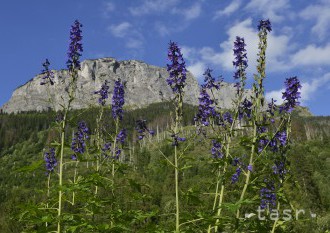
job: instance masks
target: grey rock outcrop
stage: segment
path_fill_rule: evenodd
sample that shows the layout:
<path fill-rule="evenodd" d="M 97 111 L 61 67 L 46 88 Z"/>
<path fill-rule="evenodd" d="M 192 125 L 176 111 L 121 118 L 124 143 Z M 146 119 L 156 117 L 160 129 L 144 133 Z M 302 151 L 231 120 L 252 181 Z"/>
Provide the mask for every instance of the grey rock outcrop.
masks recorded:
<path fill-rule="evenodd" d="M 92 94 L 99 89 L 106 79 L 109 81 L 110 90 L 110 97 L 112 96 L 112 92 L 114 81 L 118 78 L 126 82 L 125 97 L 125 106 L 128 108 L 139 108 L 153 103 L 160 102 L 164 99 L 169 99 L 173 97 L 172 92 L 166 81 L 168 74 L 165 68 L 156 67 L 136 60 L 118 61 L 112 58 L 103 58 L 92 60 L 86 60 L 81 63 L 81 69 L 77 83 L 76 97 L 72 104 L 73 109 L 87 108 L 98 104 L 97 95 Z M 21 86 L 14 91 L 10 100 L 2 106 L 2 111 L 8 113 L 15 113 L 25 111 L 41 111 L 51 109 L 60 110 L 62 105 L 67 102 L 68 96 L 66 89 L 69 79 L 67 70 L 62 70 L 58 71 L 54 71 L 55 85 L 51 86 L 41 86 L 40 83 L 43 75 L 38 75 L 25 84 Z M 192 74 L 188 73 L 184 99 L 185 102 L 194 105 L 198 105 L 199 90 L 199 86 L 197 81 Z M 232 106 L 232 100 L 235 96 L 235 89 L 233 84 L 223 83 L 223 87 L 216 95 L 219 101 L 220 107 L 229 108 Z M 110 104 L 111 98 L 109 98 L 107 104 Z"/>

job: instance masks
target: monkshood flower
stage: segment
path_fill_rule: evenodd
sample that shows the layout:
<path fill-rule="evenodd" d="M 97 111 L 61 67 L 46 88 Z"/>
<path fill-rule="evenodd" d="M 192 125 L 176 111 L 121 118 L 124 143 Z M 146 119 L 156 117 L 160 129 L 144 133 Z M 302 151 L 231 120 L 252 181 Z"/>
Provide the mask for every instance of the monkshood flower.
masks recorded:
<path fill-rule="evenodd" d="M 74 160 L 78 159 L 77 158 L 77 153 L 82 154 L 85 152 L 86 145 L 85 140 L 88 139 L 89 130 L 85 122 L 83 121 L 82 121 L 78 123 L 78 130 L 75 134 L 75 136 L 72 140 L 71 147 L 72 150 L 75 154 L 70 157 Z"/>
<path fill-rule="evenodd" d="M 167 83 L 171 88 L 174 94 L 175 93 L 182 93 L 185 85 L 186 79 L 186 75 L 187 71 L 185 66 L 185 62 L 184 60 L 180 49 L 175 42 L 170 42 L 168 52 L 168 58 L 171 63 L 167 65 L 167 71 L 169 72 L 170 76 L 166 79 Z"/>
<path fill-rule="evenodd" d="M 222 81 L 223 80 L 217 81 L 216 81 L 214 77 L 213 78 L 211 74 L 212 70 L 208 68 L 207 68 L 203 75 L 204 75 L 204 85 L 203 83 L 202 88 L 209 89 L 215 88 L 215 89 L 219 90 L 220 88 L 220 84 Z"/>
<path fill-rule="evenodd" d="M 242 171 L 241 167 L 238 167 L 233 175 L 231 179 L 232 182 L 231 183 L 233 184 L 237 182 Z"/>
<path fill-rule="evenodd" d="M 108 158 L 108 152 L 112 151 L 111 150 L 111 144 L 112 146 L 111 142 L 106 142 L 108 143 L 105 143 L 101 149 L 102 151 L 102 155 L 106 158 Z"/>
<path fill-rule="evenodd" d="M 49 152 L 45 152 L 44 155 L 45 165 L 48 172 L 47 174 L 49 174 L 49 173 L 54 171 L 54 170 L 57 165 L 57 161 L 55 155 L 55 150 L 54 148 L 50 148 Z"/>
<path fill-rule="evenodd" d="M 284 177 L 284 176 L 287 172 L 287 170 L 285 168 L 285 162 L 283 161 L 276 161 L 274 166 L 272 167 L 273 169 L 273 173 L 279 175 L 281 179 L 282 178 Z"/>
<path fill-rule="evenodd" d="M 275 186 L 273 182 L 266 179 L 263 181 L 266 183 L 266 187 L 261 188 L 260 191 L 260 196 L 261 200 L 260 207 L 262 209 L 266 209 L 268 206 L 270 210 L 271 209 L 276 207 L 276 199 Z"/>
<path fill-rule="evenodd" d="M 107 98 L 108 100 L 108 91 L 109 89 L 108 82 L 106 79 L 103 85 L 102 83 L 101 89 L 97 91 L 94 92 L 94 94 L 96 94 L 100 95 L 100 96 L 98 100 L 99 104 L 101 104 L 103 107 L 105 104 Z"/>
<path fill-rule="evenodd" d="M 148 129 L 146 122 L 146 120 L 138 120 L 137 119 L 136 124 L 135 130 L 136 129 L 138 133 L 139 134 L 138 139 L 141 140 L 146 136 L 146 132 L 147 132 L 152 136 L 156 133 L 152 130 Z"/>
<path fill-rule="evenodd" d="M 258 30 L 261 31 L 268 31 L 268 32 L 272 31 L 271 23 L 270 23 L 269 19 L 265 20 L 261 20 L 259 21 Z"/>
<path fill-rule="evenodd" d="M 251 118 L 252 108 L 252 102 L 245 98 L 243 102 L 241 104 L 239 108 L 238 114 L 239 120 L 243 119 L 244 117 Z"/>
<path fill-rule="evenodd" d="M 78 20 L 75 20 L 74 24 L 71 26 L 70 35 L 70 43 L 67 55 L 68 55 L 68 59 L 67 63 L 66 63 L 69 70 L 78 69 L 80 69 L 80 63 L 79 58 L 80 58 L 82 54 L 80 53 L 83 51 L 82 42 L 81 44 L 82 37 L 81 33 L 82 33 L 81 29 L 82 25 Z"/>
<path fill-rule="evenodd" d="M 41 80 L 40 85 L 44 85 L 48 83 L 48 82 L 52 85 L 54 85 L 54 73 L 50 70 L 49 69 L 50 63 L 48 59 L 46 59 L 46 61 L 41 65 L 44 67 L 42 71 L 41 71 L 44 76 L 42 78 L 42 82 Z"/>
<path fill-rule="evenodd" d="M 124 89 L 124 83 L 120 81 L 122 80 L 120 79 L 119 79 L 115 81 L 114 90 L 112 100 L 112 115 L 115 120 L 117 119 L 122 120 L 123 116 L 123 106 L 125 102 L 124 97 L 125 92 Z"/>
<path fill-rule="evenodd" d="M 230 112 L 225 112 L 223 115 L 223 120 L 231 124 L 233 121 L 233 120 L 232 116 Z"/>
<path fill-rule="evenodd" d="M 123 144 L 124 144 L 127 136 L 126 129 L 122 129 L 118 134 L 116 138 L 116 142 Z"/>
<path fill-rule="evenodd" d="M 216 116 L 217 114 L 213 105 L 214 104 L 214 100 L 212 100 L 207 92 L 206 88 L 202 88 L 200 93 L 199 102 L 198 112 L 194 118 L 195 123 L 196 122 L 200 120 L 201 122 L 204 126 L 208 126 L 209 124 L 209 118 L 213 116 Z"/>
<path fill-rule="evenodd" d="M 179 141 L 184 142 L 182 141 L 186 141 L 186 138 L 179 137 L 178 134 L 172 134 L 171 136 L 173 139 L 172 146 L 178 146 L 179 145 Z"/>
<path fill-rule="evenodd" d="M 236 36 L 236 40 L 234 43 L 234 50 L 233 48 L 235 59 L 234 57 L 233 65 L 236 69 L 235 73 L 234 74 L 234 79 L 238 81 L 234 84 L 237 89 L 237 93 L 238 95 L 242 87 L 243 88 L 244 88 L 246 77 L 246 73 L 245 71 L 248 66 L 247 54 L 245 48 L 246 44 L 245 43 L 244 38 Z"/>
<path fill-rule="evenodd" d="M 280 112 L 284 111 L 289 113 L 297 106 L 299 106 L 300 102 L 299 103 L 298 99 L 301 98 L 299 90 L 302 87 L 298 78 L 296 77 L 289 77 L 291 78 L 287 78 L 285 82 L 286 88 L 285 92 L 282 93 L 282 99 L 286 100 L 282 106 L 280 106 Z"/>
<path fill-rule="evenodd" d="M 216 140 L 212 140 L 212 145 L 213 145 L 211 149 L 212 157 L 216 159 L 220 159 L 224 156 L 223 155 L 221 151 L 222 146 L 221 143 Z"/>
<path fill-rule="evenodd" d="M 273 118 L 278 108 L 276 104 L 274 103 L 277 101 L 272 98 L 270 104 L 269 102 L 267 111 L 270 115 L 271 116 L 270 120 L 273 124 L 275 122 L 274 118 Z"/>

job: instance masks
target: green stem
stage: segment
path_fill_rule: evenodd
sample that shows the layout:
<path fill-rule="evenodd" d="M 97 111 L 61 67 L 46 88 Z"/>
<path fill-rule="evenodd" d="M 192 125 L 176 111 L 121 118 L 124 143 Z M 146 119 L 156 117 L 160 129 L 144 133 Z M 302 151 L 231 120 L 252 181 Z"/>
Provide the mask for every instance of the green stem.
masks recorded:
<path fill-rule="evenodd" d="M 253 162 L 255 150 L 256 139 L 257 131 L 257 125 L 255 121 L 254 121 L 253 138 L 253 140 L 251 149 L 251 153 L 249 163 L 249 165 L 253 166 Z M 250 181 L 251 172 L 249 169 L 247 172 L 245 181 L 243 189 L 240 197 L 239 202 L 242 202 L 244 198 L 246 191 Z M 240 209 L 239 207 L 236 213 L 236 218 L 239 218 L 240 213 Z"/>
<path fill-rule="evenodd" d="M 272 228 L 271 233 L 274 233 L 276 228 L 277 224 L 279 218 L 275 218 L 277 219 L 275 220 Z M 278 202 L 277 209 L 278 214 L 279 212 L 280 206 L 280 202 Z"/>
<path fill-rule="evenodd" d="M 115 171 L 115 166 L 114 159 L 116 155 L 116 146 L 117 146 L 116 144 L 119 125 L 119 119 L 117 116 L 115 124 L 115 134 L 113 140 L 113 156 L 112 171 L 112 176 L 114 179 Z"/>
<path fill-rule="evenodd" d="M 62 193 L 63 175 L 63 162 L 64 152 L 65 134 L 66 120 L 67 114 L 67 110 L 65 110 L 64 118 L 63 118 L 61 130 L 61 147 L 60 152 L 59 171 L 59 184 L 58 203 L 58 218 L 57 233 L 60 233 L 61 231 L 61 223 L 60 219 L 62 211 Z"/>

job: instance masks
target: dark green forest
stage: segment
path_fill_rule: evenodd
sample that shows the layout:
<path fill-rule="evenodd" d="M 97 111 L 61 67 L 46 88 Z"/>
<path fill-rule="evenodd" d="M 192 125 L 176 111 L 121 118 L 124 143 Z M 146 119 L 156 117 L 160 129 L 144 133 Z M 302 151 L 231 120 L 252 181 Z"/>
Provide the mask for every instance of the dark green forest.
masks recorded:
<path fill-rule="evenodd" d="M 112 208 L 122 213 L 122 228 L 114 229 L 110 232 L 125 232 L 129 221 L 131 232 L 163 232 L 164 226 L 172 224 L 173 200 L 173 188 L 172 179 L 173 175 L 163 156 L 171 157 L 173 153 L 173 148 L 167 140 L 172 117 L 171 112 L 172 107 L 171 103 L 159 103 L 140 109 L 126 111 L 123 124 L 128 131 L 129 140 L 126 144 L 125 155 L 119 170 L 120 176 L 115 190 L 121 195 L 116 195 L 118 206 Z M 31 112 L 16 114 L 0 114 L 0 233 L 23 232 L 24 218 L 30 214 L 24 211 L 28 205 L 32 205 L 45 200 L 45 188 L 47 184 L 47 177 L 43 157 L 43 151 L 58 137 L 57 132 L 53 128 L 57 113 L 51 112 Z M 305 217 L 293 222 L 289 228 L 291 232 L 327 232 L 330 228 L 330 188 L 329 184 L 330 174 L 330 117 L 312 116 L 301 114 L 297 111 L 293 113 L 292 128 L 292 142 L 288 158 L 290 166 L 290 181 L 284 188 L 293 208 L 306 210 Z M 190 145 L 186 168 L 181 176 L 182 186 L 182 206 L 184 213 L 183 218 L 191 219 L 202 217 L 198 214 L 207 211 L 203 208 L 210 201 L 207 194 L 212 187 L 212 178 L 213 174 L 212 165 L 209 161 L 211 157 L 210 145 L 206 143 Z M 69 124 L 66 135 L 72 135 L 77 121 L 84 119 L 92 132 L 96 126 L 95 120 L 99 110 L 96 108 L 72 111 L 69 115 Z M 188 138 L 203 141 L 203 137 L 194 138 L 195 131 L 193 118 L 197 108 L 185 104 L 183 118 L 183 133 Z M 142 141 L 137 141 L 137 133 L 133 130 L 137 119 L 147 119 L 148 127 L 156 131 L 156 136 L 146 138 Z M 104 114 L 107 130 L 111 132 L 113 123 L 109 109 Z M 88 203 L 94 203 L 99 213 L 110 214 L 110 209 L 100 208 L 107 203 L 92 202 L 88 199 Z M 196 232 L 202 232 L 206 229 L 207 225 L 195 224 Z M 100 195 L 104 197 L 110 196 L 106 187 L 102 187 Z M 73 171 L 73 166 L 69 164 L 64 168 L 68 171 L 67 180 Z M 80 174 L 88 174 L 88 162 L 85 167 L 80 167 Z M 80 199 L 89 198 L 87 194 L 81 194 Z M 69 145 L 72 138 L 68 137 L 66 141 Z M 30 216 L 38 216 L 38 210 Z M 235 185 L 230 192 L 235 193 Z M 310 217 L 310 213 L 314 213 L 316 217 Z M 36 228 L 34 232 L 43 232 Z M 117 213 L 113 217 L 117 217 L 121 214 Z M 106 233 L 107 226 L 103 226 Z M 41 217 L 40 221 L 46 221 Z M 64 208 L 70 209 L 69 205 Z"/>

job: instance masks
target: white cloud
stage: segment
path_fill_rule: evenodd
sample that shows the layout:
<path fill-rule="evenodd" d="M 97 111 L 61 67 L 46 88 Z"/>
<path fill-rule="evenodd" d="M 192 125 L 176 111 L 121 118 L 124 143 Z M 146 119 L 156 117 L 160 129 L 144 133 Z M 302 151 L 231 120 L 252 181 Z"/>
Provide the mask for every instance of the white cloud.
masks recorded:
<path fill-rule="evenodd" d="M 132 25 L 130 23 L 126 22 L 123 22 L 117 25 L 112 25 L 108 28 L 114 36 L 119 37 L 121 38 L 126 36 L 129 31 L 129 29 L 130 29 Z"/>
<path fill-rule="evenodd" d="M 284 14 L 285 12 L 290 6 L 289 0 L 252 0 L 247 4 L 248 5 L 244 8 L 254 14 L 260 15 L 261 14 L 264 19 L 268 18 L 273 22 L 278 22 L 288 18 L 288 15 L 292 17 L 294 13 L 290 11 L 290 15 L 286 14 Z"/>
<path fill-rule="evenodd" d="M 330 61 L 329 57 L 330 53 L 330 44 L 325 45 L 327 46 L 322 47 L 318 47 L 315 45 L 309 45 L 306 47 L 296 52 L 291 58 L 292 63 L 297 66 L 302 65 L 330 65 Z"/>
<path fill-rule="evenodd" d="M 108 18 L 115 9 L 116 8 L 114 3 L 112 2 L 108 2 L 104 3 L 104 4 L 102 8 L 102 13 L 105 18 Z"/>
<path fill-rule="evenodd" d="M 201 78 L 206 69 L 206 67 L 205 63 L 201 62 L 197 62 L 187 67 L 187 70 L 191 72 L 197 79 L 197 80 L 201 80 Z"/>
<path fill-rule="evenodd" d="M 175 6 L 178 2 L 178 0 L 145 0 L 140 6 L 134 7 L 130 7 L 129 9 L 130 13 L 134 16 L 140 16 L 153 13 L 154 14 L 156 14 L 160 12 L 163 12 L 170 9 Z"/>
<path fill-rule="evenodd" d="M 156 31 L 157 31 L 160 36 L 166 36 L 170 34 L 171 32 L 170 28 L 165 25 L 164 24 L 160 22 L 156 22 L 154 26 Z"/>
<path fill-rule="evenodd" d="M 241 1 L 239 0 L 235 0 L 231 2 L 225 9 L 221 9 L 217 11 L 216 12 L 213 18 L 214 19 L 220 18 L 222 16 L 228 16 L 235 12 L 240 6 L 241 5 Z"/>
<path fill-rule="evenodd" d="M 201 13 L 201 5 L 199 3 L 195 3 L 195 4 L 191 6 L 191 7 L 187 9 L 182 11 L 183 10 L 180 10 L 181 14 L 183 14 L 186 20 L 191 20 L 199 17 Z"/>
<path fill-rule="evenodd" d="M 131 23 L 127 22 L 123 22 L 117 25 L 112 25 L 108 27 L 108 29 L 112 34 L 114 36 L 119 38 L 123 38 L 124 43 L 125 41 L 125 46 L 130 49 L 142 49 L 144 44 L 144 39 L 143 34 L 140 33 Z"/>
<path fill-rule="evenodd" d="M 303 103 L 310 100 L 314 98 L 314 96 L 320 88 L 326 86 L 326 85 L 330 86 L 330 73 L 328 73 L 319 78 L 315 78 L 309 82 L 302 82 L 301 97 L 301 102 Z"/>
<path fill-rule="evenodd" d="M 313 19 L 311 20 L 316 20 L 315 24 L 312 28 L 312 32 L 320 38 L 318 39 L 325 39 L 326 35 L 327 35 L 330 28 L 330 23 L 329 25 L 330 17 L 330 1 L 323 1 L 323 4 L 311 5 L 307 7 L 299 14 L 303 19 L 308 20 Z"/>
<path fill-rule="evenodd" d="M 191 53 L 187 60 L 194 63 L 198 60 L 199 62 L 203 62 L 208 65 L 214 65 L 219 66 L 228 71 L 233 71 L 233 66 L 232 62 L 234 59 L 233 48 L 233 44 L 236 39 L 236 36 L 244 37 L 245 40 L 249 67 L 247 71 L 254 74 L 255 70 L 258 50 L 258 42 L 259 42 L 257 30 L 252 27 L 252 19 L 248 19 L 244 21 L 236 24 L 227 31 L 228 39 L 225 41 L 219 44 L 221 51 L 217 51 L 210 47 L 194 48 L 185 49 Z M 287 61 L 281 59 L 287 59 L 286 54 L 290 51 L 289 42 L 289 37 L 285 35 L 274 35 L 274 33 L 270 33 L 268 37 L 268 46 L 266 54 L 267 58 L 267 71 L 274 71 L 285 70 L 291 68 Z"/>
<path fill-rule="evenodd" d="M 265 97 L 268 102 L 271 102 L 271 98 L 272 99 L 276 100 L 276 104 L 281 104 L 283 103 L 282 94 L 285 90 L 286 89 L 279 89 L 281 90 L 276 90 L 265 93 Z"/>

